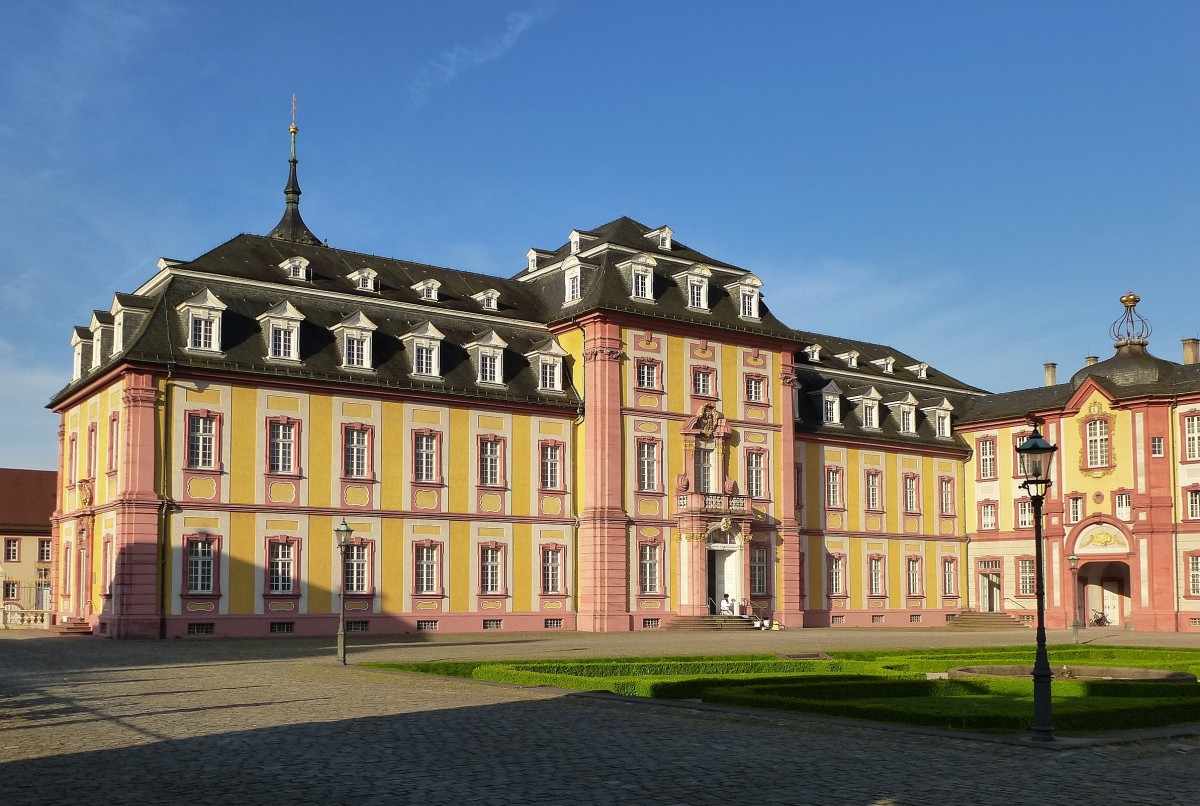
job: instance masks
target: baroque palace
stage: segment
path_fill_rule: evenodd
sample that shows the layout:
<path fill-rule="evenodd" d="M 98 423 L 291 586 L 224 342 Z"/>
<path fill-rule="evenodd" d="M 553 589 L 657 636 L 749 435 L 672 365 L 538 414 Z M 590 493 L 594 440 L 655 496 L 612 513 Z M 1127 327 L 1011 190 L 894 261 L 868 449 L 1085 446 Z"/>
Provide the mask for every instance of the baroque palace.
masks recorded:
<path fill-rule="evenodd" d="M 49 404 L 60 417 L 60 460 L 51 573 L 56 620 L 119 638 L 201 635 L 332 634 L 343 607 L 348 630 L 381 634 L 437 630 L 640 630 L 711 612 L 727 594 L 738 611 L 789 626 L 943 626 L 964 610 L 1000 611 L 1028 621 L 1034 612 L 1033 523 L 1014 451 L 1036 418 L 1059 449 L 1046 509 L 1047 623 L 1058 628 L 1096 613 L 1134 630 L 1200 630 L 1200 371 L 1195 340 L 1186 340 L 1182 365 L 1150 356 L 1132 295 L 1115 329 L 1116 356 L 1089 363 L 1067 382 L 1019 392 L 991 395 L 890 347 L 796 330 L 777 319 L 764 303 L 760 278 L 628 218 L 570 233 L 562 247 L 529 250 L 525 269 L 506 279 L 330 248 L 300 218 L 294 128 L 284 217 L 267 236 L 240 235 L 191 261 L 161 260 L 157 274 L 73 331 L 73 377 Z M 343 521 L 354 533 L 342 556 L 333 532 Z"/>

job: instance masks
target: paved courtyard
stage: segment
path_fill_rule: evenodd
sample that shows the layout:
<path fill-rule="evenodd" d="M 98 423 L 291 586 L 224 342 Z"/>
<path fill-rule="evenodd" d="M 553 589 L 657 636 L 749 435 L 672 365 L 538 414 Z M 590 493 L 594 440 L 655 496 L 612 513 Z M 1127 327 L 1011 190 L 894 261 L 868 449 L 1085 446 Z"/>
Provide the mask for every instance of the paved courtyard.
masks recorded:
<path fill-rule="evenodd" d="M 670 804 L 1193 804 L 1200 800 L 1200 739 L 1189 737 L 1055 750 L 824 720 L 661 705 L 594 695 L 384 672 L 332 664 L 332 641 L 303 639 L 119 642 L 99 638 L 0 637 L 0 804 L 119 803 Z M 965 634 L 948 631 L 809 630 L 761 634 L 518 634 L 377 640 L 351 649 L 353 661 L 563 657 L 750 652 L 789 652 L 913 646 L 1031 645 L 1034 633 Z M 1197 646 L 1197 636 L 1087 632 L 1086 638 L 1103 643 Z"/>

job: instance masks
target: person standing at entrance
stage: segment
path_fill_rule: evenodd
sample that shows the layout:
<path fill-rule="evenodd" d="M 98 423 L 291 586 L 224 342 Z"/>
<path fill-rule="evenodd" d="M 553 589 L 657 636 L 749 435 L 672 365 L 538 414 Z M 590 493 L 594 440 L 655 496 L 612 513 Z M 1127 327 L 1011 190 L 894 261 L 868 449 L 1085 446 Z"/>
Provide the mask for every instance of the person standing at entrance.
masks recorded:
<path fill-rule="evenodd" d="M 733 604 L 727 592 L 719 604 L 719 614 L 725 616 L 733 616 Z"/>

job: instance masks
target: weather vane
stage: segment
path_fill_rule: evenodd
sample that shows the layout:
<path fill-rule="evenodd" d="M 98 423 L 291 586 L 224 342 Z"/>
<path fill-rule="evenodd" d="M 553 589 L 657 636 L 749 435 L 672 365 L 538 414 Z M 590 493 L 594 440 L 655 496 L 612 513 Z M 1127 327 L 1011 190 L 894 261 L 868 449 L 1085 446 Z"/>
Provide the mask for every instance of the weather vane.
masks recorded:
<path fill-rule="evenodd" d="M 297 102 L 295 93 L 292 95 L 291 116 L 292 118 L 290 128 L 291 133 L 295 134 L 298 130 L 296 123 Z"/>

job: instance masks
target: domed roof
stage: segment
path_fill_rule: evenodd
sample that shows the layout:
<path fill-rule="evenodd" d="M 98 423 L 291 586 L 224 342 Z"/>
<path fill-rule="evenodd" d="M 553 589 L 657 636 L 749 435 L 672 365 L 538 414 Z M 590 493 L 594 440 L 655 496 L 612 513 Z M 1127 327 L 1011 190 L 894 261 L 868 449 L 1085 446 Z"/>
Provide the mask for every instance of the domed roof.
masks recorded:
<path fill-rule="evenodd" d="M 1104 361 L 1083 367 L 1072 376 L 1071 384 L 1076 389 L 1089 377 L 1103 378 L 1117 386 L 1133 386 L 1171 382 L 1179 364 L 1154 357 L 1146 350 L 1151 329 L 1149 322 L 1134 310 L 1141 297 L 1129 291 L 1119 299 L 1125 308 L 1123 315 L 1110 327 L 1110 333 L 1115 340 L 1116 355 Z"/>

